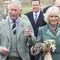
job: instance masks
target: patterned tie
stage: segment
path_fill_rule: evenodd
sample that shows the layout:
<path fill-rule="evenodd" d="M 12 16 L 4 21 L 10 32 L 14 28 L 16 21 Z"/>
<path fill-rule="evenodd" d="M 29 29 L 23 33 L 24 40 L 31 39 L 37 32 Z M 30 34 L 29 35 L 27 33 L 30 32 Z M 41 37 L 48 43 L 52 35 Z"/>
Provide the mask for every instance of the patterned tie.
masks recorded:
<path fill-rule="evenodd" d="M 16 33 L 16 22 L 13 22 L 12 29 L 15 36 Z"/>
<path fill-rule="evenodd" d="M 35 13 L 35 24 L 37 21 L 37 13 Z"/>

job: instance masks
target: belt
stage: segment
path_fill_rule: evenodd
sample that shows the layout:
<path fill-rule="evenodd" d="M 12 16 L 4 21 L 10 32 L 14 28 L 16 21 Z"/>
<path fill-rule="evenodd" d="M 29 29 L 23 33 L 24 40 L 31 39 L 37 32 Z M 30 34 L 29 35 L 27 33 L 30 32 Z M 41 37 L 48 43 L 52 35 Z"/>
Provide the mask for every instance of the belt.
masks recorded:
<path fill-rule="evenodd" d="M 23 60 L 19 57 L 7 57 L 7 59 L 5 60 Z"/>

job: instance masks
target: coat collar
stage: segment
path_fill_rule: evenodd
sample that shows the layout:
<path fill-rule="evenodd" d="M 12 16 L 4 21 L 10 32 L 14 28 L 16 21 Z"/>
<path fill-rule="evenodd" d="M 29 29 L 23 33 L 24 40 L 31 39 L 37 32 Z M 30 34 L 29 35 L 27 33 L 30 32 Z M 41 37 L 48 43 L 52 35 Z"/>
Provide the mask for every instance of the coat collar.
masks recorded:
<path fill-rule="evenodd" d="M 46 33 L 51 36 L 51 37 L 56 38 L 56 35 L 54 35 L 52 29 L 51 30 L 50 25 L 47 24 L 47 28 Z M 56 32 L 58 29 L 57 27 L 57 29 Z M 56 33 L 57 35 L 57 32 Z"/>

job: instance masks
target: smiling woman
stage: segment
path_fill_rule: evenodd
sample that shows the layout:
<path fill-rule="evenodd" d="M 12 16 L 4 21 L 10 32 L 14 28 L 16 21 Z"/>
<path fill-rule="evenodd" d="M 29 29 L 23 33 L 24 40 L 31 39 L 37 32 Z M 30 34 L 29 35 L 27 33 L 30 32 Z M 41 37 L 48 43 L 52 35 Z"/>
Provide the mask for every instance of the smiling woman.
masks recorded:
<path fill-rule="evenodd" d="M 51 7 L 48 9 L 44 15 L 44 19 L 49 25 L 50 20 L 50 16 L 52 19 L 55 15 L 55 18 L 58 17 L 58 20 L 60 18 L 59 13 L 60 15 L 59 10 L 56 6 L 52 6 L 54 7 Z"/>
<path fill-rule="evenodd" d="M 60 60 L 60 28 L 59 25 L 60 18 L 59 14 L 60 16 L 59 9 L 55 6 L 53 6 L 49 8 L 48 9 L 45 14 L 44 17 L 47 24 L 44 26 L 39 28 L 38 33 L 37 39 L 36 42 L 39 43 L 43 43 L 43 45 L 45 40 L 47 44 L 47 40 L 48 41 L 48 45 L 45 49 L 41 49 L 39 50 L 40 52 L 40 56 L 41 56 L 40 60 L 45 60 L 46 57 L 46 60 L 52 60 L 50 59 L 55 60 Z M 49 47 L 50 42 L 49 41 L 49 40 L 53 41 L 53 39 L 56 43 L 56 48 L 54 52 L 53 52 L 51 47 Z M 37 45 L 38 48 L 36 48 L 37 52 L 36 50 L 37 53 L 38 49 L 39 48 L 41 48 Z M 59 59 L 57 59 L 58 57 Z M 41 46 L 41 45 L 40 44 L 40 46 Z M 52 56 L 51 57 L 51 55 L 52 55 Z"/>
<path fill-rule="evenodd" d="M 50 7 L 47 11 L 44 16 L 45 18 L 45 22 L 46 20 L 47 24 L 50 24 L 53 30 L 56 30 L 57 26 L 59 22 L 60 18 L 59 13 L 60 15 L 59 10 L 57 7 L 53 6 L 54 7 Z"/>

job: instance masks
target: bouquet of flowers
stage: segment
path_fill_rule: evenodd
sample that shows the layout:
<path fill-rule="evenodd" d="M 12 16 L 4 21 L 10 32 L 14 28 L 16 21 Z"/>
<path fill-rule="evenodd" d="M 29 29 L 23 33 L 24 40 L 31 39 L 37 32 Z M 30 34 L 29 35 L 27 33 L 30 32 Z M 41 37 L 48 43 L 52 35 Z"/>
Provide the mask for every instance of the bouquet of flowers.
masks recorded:
<path fill-rule="evenodd" d="M 49 51 L 45 51 L 46 48 L 50 48 L 52 52 L 54 52 L 56 48 L 56 44 L 55 40 L 48 40 L 44 41 L 42 48 L 45 53 L 44 60 L 52 60 L 51 52 Z"/>
<path fill-rule="evenodd" d="M 56 48 L 56 44 L 55 40 L 47 40 L 42 43 L 37 43 L 33 46 L 31 47 L 30 51 L 32 55 L 36 55 L 39 54 L 40 50 L 41 52 L 41 48 L 44 52 L 45 53 L 46 53 L 44 57 L 44 60 L 52 60 L 51 52 L 48 52 L 44 50 L 49 47 L 50 48 L 52 52 L 54 52 Z"/>

